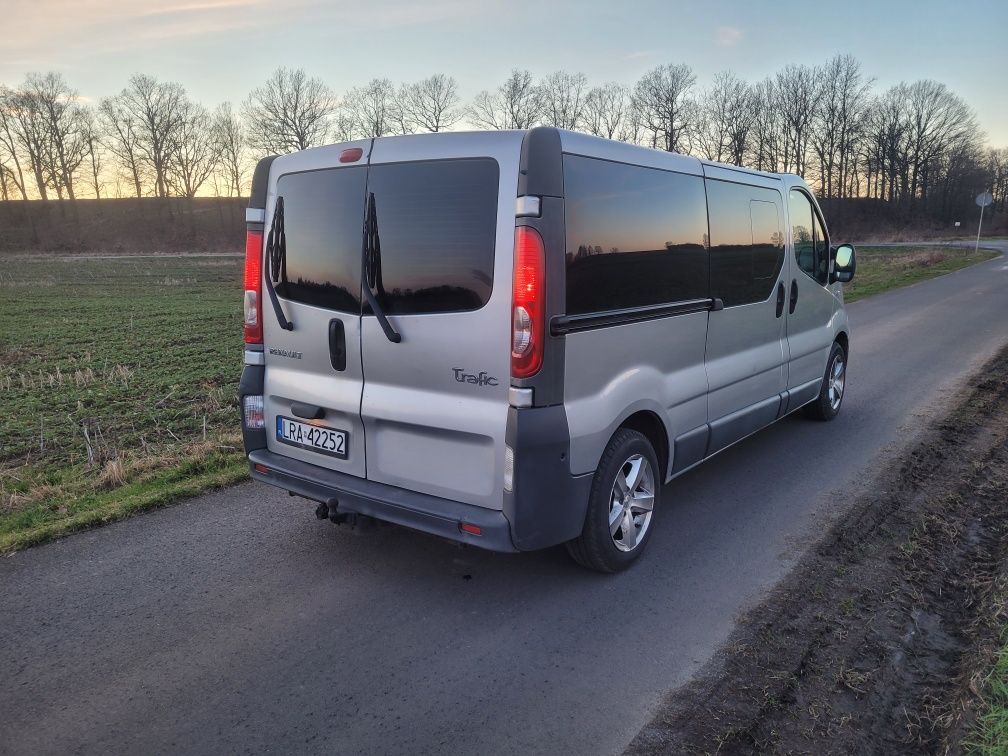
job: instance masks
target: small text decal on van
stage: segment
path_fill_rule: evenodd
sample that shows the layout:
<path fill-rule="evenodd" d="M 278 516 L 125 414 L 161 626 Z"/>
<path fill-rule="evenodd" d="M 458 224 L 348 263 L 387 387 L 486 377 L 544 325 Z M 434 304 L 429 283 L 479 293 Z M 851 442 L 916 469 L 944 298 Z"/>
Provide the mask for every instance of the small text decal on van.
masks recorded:
<path fill-rule="evenodd" d="M 452 368 L 454 375 L 456 381 L 468 383 L 483 386 L 495 386 L 499 385 L 496 378 L 488 375 L 485 371 L 475 374 L 471 374 L 465 373 L 463 368 Z"/>
<path fill-rule="evenodd" d="M 303 354 L 299 351 L 273 347 L 271 347 L 268 352 L 273 355 L 295 359 L 302 359 Z"/>

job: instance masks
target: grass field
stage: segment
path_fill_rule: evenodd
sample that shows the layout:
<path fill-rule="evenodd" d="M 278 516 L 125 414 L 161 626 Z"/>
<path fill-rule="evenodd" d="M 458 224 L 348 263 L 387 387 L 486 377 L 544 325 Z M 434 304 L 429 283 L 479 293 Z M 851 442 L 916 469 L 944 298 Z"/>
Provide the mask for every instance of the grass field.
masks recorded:
<path fill-rule="evenodd" d="M 845 301 L 850 302 L 894 288 L 905 286 L 945 274 L 994 257 L 998 254 L 982 248 L 975 254 L 972 248 L 947 247 L 922 244 L 904 247 L 857 246 L 857 270 L 855 278 L 851 283 L 844 286 Z"/>
<path fill-rule="evenodd" d="M 240 257 L 123 257 L 112 259 L 49 256 L 1 259 L 0 274 L 0 554 L 81 528 L 112 520 L 246 477 L 235 398 L 243 351 L 240 313 L 241 261 Z M 923 246 L 902 248 L 860 247 L 857 278 L 846 290 L 849 301 L 948 272 L 989 257 L 993 253 Z"/>
<path fill-rule="evenodd" d="M 162 257 L 103 259 L 46 257 L 29 259 L 5 259 L 0 274 L 0 553 L 24 546 L 241 478 L 245 473 L 236 406 L 236 388 L 242 362 L 240 296 L 242 261 L 239 257 L 168 258 Z"/>
<path fill-rule="evenodd" d="M 992 756 L 1008 753 L 1008 645 L 997 654 L 995 666 L 985 684 L 986 692 L 984 706 L 980 711 L 969 748 L 970 752 Z"/>

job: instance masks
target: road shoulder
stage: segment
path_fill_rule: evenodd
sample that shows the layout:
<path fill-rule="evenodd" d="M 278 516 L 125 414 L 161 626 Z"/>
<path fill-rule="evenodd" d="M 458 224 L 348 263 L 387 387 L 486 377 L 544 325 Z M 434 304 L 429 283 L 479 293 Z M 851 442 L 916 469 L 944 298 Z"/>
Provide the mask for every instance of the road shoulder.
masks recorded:
<path fill-rule="evenodd" d="M 1002 611 L 1008 574 L 1008 353 L 1005 349 L 970 381 L 959 403 L 930 425 L 912 449 L 880 476 L 762 604 L 747 613 L 721 652 L 692 683 L 672 693 L 627 749 L 630 754 L 713 752 L 941 752 L 958 749 L 976 716 L 978 680 L 989 671 L 1003 625 Z"/>

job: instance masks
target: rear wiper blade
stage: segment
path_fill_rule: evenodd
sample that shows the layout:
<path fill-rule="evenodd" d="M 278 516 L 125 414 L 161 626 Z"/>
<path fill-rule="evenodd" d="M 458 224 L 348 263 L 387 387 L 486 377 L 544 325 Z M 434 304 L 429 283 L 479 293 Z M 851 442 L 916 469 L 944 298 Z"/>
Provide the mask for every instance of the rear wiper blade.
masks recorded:
<path fill-rule="evenodd" d="M 377 223 L 375 197 L 373 192 L 369 193 L 362 247 L 362 291 L 371 309 L 376 316 L 385 335 L 390 342 L 400 343 L 402 338 L 389 321 L 379 303 L 371 287 L 376 284 L 380 292 L 384 294 L 381 278 L 381 254 Z"/>
<path fill-rule="evenodd" d="M 286 242 L 284 220 L 284 201 L 282 196 L 278 196 L 276 202 L 267 241 L 265 256 L 267 262 L 266 279 L 267 289 L 274 311 L 281 328 L 289 331 L 293 330 L 293 323 L 288 320 L 280 305 L 274 286 L 273 280 L 275 275 L 278 281 L 286 279 Z"/>

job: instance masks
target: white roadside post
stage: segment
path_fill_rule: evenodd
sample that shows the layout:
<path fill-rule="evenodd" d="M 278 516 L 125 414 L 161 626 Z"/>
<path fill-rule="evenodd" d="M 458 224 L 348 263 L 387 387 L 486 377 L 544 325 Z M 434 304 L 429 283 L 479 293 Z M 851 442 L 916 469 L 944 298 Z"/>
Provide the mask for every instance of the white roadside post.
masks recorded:
<path fill-rule="evenodd" d="M 976 196 L 975 202 L 981 208 L 980 217 L 978 224 L 978 229 L 977 238 L 975 246 L 975 254 L 978 252 L 979 242 L 982 225 L 983 214 L 985 207 L 991 204 L 993 200 L 992 194 L 989 192 L 983 192 Z"/>

